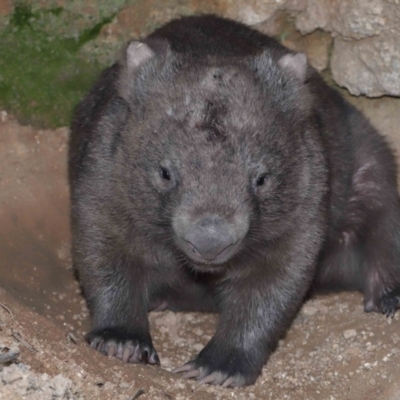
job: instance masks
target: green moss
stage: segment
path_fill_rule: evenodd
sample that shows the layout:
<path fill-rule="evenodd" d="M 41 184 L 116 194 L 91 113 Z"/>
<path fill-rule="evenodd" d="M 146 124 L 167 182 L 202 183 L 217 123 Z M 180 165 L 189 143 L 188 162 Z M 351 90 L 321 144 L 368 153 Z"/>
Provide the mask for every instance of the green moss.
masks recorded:
<path fill-rule="evenodd" d="M 11 24 L 12 25 L 19 28 L 23 27 L 30 26 L 30 22 L 34 15 L 33 14 L 30 8 L 20 5 L 21 6 L 16 6 L 13 14 L 10 20 Z"/>
<path fill-rule="evenodd" d="M 0 106 L 16 115 L 22 123 L 29 123 L 43 127 L 54 127 L 68 125 L 72 110 L 88 89 L 100 71 L 104 67 L 93 61 L 84 59 L 78 56 L 78 52 L 81 46 L 98 35 L 102 26 L 111 21 L 113 16 L 106 18 L 92 27 L 81 32 L 78 38 L 65 38 L 52 36 L 35 27 L 35 19 L 39 18 L 38 12 L 32 12 L 29 7 L 20 5 L 15 8 L 14 13 L 6 30 L 0 34 Z M 62 7 L 39 12 L 50 13 L 59 17 L 62 24 Z"/>

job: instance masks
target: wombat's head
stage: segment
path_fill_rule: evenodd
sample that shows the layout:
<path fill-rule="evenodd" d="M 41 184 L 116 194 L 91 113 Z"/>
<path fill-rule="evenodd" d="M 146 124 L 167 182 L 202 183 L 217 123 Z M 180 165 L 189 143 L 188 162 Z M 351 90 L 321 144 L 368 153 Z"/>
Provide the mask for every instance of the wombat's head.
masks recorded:
<path fill-rule="evenodd" d="M 135 231 L 169 248 L 194 267 L 211 269 L 217 266 L 227 266 L 235 258 L 262 255 L 270 241 L 292 228 L 293 218 L 307 194 L 310 177 L 308 155 L 304 145 L 304 138 L 309 128 L 309 94 L 305 84 L 306 60 L 302 54 L 288 54 L 275 57 L 268 53 L 246 59 L 220 60 L 216 57 L 200 60 L 172 52 L 166 43 L 149 43 L 131 42 L 127 49 L 118 84 L 120 96 L 129 104 L 130 114 L 122 132 L 117 156 L 119 173 L 125 180 L 124 190 L 129 192 L 130 212 Z"/>

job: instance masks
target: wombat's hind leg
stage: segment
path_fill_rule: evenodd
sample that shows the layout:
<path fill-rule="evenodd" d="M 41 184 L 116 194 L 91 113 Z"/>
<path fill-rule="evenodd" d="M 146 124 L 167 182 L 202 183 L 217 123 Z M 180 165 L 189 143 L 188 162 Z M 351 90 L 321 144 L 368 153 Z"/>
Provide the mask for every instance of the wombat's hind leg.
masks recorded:
<path fill-rule="evenodd" d="M 364 298 L 364 308 L 366 312 L 374 311 L 383 313 L 387 315 L 393 315 L 400 304 L 399 300 L 400 282 L 400 200 L 397 189 L 397 171 L 393 156 L 389 148 L 382 138 L 368 126 L 361 127 L 355 118 L 357 148 L 356 157 L 356 167 L 352 179 L 352 186 L 353 192 L 348 204 L 347 221 L 352 223 L 353 227 L 357 233 L 358 241 L 357 245 L 360 250 L 360 276 Z"/>
<path fill-rule="evenodd" d="M 364 310 L 367 312 L 375 311 L 393 317 L 396 311 L 400 306 L 400 213 L 394 212 L 383 216 L 377 220 L 375 225 L 370 231 L 365 246 L 365 260 L 364 258 L 365 277 L 363 293 L 364 293 Z"/>

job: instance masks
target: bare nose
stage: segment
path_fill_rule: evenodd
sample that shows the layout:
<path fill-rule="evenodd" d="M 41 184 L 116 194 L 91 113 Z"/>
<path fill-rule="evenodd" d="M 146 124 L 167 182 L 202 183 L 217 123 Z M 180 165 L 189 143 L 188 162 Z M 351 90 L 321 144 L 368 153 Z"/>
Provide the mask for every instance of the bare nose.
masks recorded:
<path fill-rule="evenodd" d="M 235 243 L 235 239 L 230 231 L 229 226 L 223 219 L 217 216 L 206 216 L 196 222 L 185 234 L 184 239 L 191 247 L 193 252 L 198 253 L 204 260 L 211 261 L 213 260 L 226 249 Z"/>

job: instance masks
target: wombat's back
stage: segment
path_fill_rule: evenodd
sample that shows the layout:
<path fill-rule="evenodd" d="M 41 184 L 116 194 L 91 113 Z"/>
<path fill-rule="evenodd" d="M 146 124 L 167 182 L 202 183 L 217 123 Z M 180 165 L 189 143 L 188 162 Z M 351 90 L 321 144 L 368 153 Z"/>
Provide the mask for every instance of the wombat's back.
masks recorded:
<path fill-rule="evenodd" d="M 198 17 L 187 17 L 172 21 L 154 32 L 148 38 L 166 39 L 171 46 L 172 50 L 181 53 L 190 54 L 196 57 L 203 57 L 208 55 L 212 55 L 220 57 L 238 57 L 257 54 L 267 48 L 282 52 L 289 52 L 284 47 L 275 40 L 262 34 L 258 31 L 252 30 L 237 22 L 209 15 Z"/>

